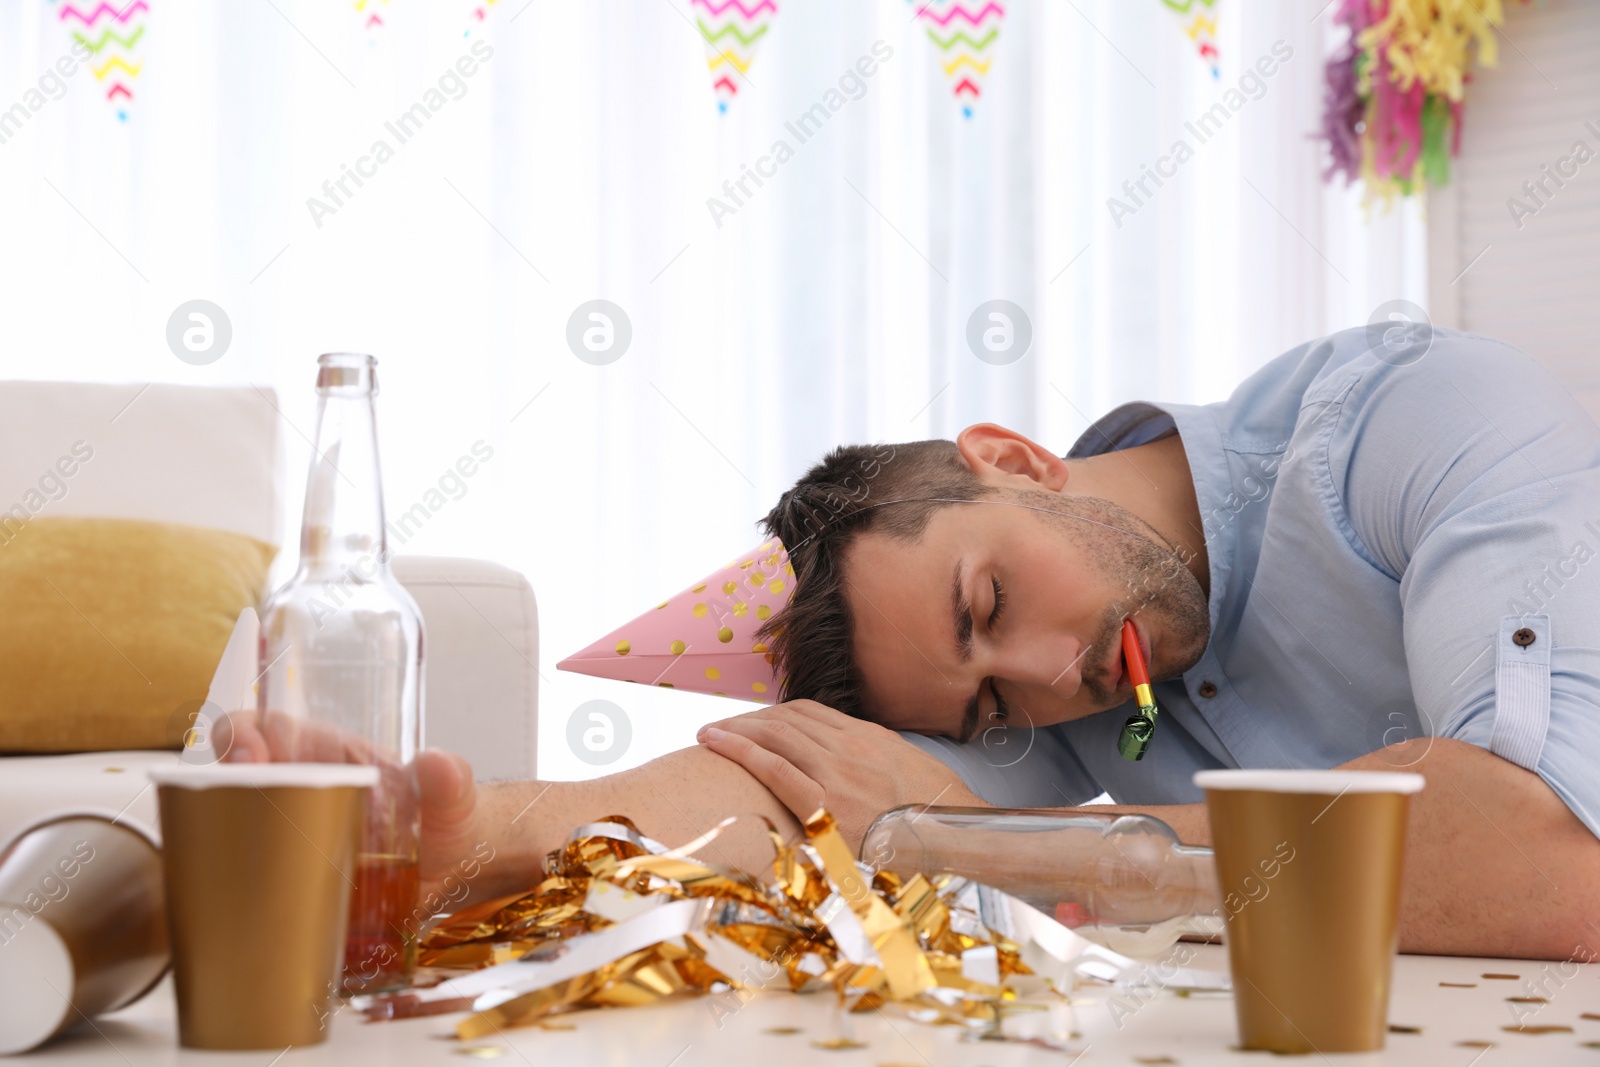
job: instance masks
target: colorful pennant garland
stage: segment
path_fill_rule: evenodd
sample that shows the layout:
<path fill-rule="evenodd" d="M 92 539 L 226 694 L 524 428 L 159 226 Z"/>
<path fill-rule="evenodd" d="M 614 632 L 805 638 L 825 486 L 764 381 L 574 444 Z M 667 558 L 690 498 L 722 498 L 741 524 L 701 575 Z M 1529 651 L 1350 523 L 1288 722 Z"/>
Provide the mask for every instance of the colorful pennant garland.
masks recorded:
<path fill-rule="evenodd" d="M 1505 22 L 1501 0 L 1342 0 L 1335 20 L 1349 28 L 1349 41 L 1327 62 L 1322 139 L 1328 143 L 1331 158 L 1325 179 L 1341 173 L 1347 183 L 1362 180 L 1369 201 L 1378 196 L 1385 201 L 1449 183 L 1449 158 L 1458 154 L 1465 87 L 1473 59 L 1491 67 L 1497 63 L 1496 28 Z"/>
<path fill-rule="evenodd" d="M 739 87 L 754 60 L 757 49 L 767 34 L 778 10 L 774 0 L 692 0 L 690 6 L 695 15 L 696 24 L 704 40 L 719 111 L 724 113 L 739 91 Z"/>
<path fill-rule="evenodd" d="M 365 31 L 369 45 L 375 45 L 385 25 L 385 20 L 380 10 L 387 12 L 388 0 L 350 0 L 357 15 L 360 27 Z"/>
<path fill-rule="evenodd" d="M 994 60 L 1000 29 L 1006 13 L 1005 8 L 993 0 L 911 0 L 918 4 L 917 17 L 925 23 L 928 37 L 939 51 L 939 63 L 951 86 L 952 92 L 965 117 L 971 118 Z"/>
<path fill-rule="evenodd" d="M 482 28 L 489 18 L 489 9 L 496 4 L 499 0 L 472 0 L 469 4 L 470 10 L 467 27 L 463 32 L 463 37 L 470 37 L 475 30 Z"/>
<path fill-rule="evenodd" d="M 1216 43 L 1217 25 L 1215 15 L 1216 0 L 1162 0 L 1166 7 L 1181 17 L 1185 32 L 1196 47 L 1200 58 L 1207 63 L 1214 79 L 1220 79 L 1220 56 Z"/>
<path fill-rule="evenodd" d="M 132 0 L 119 6 L 106 2 L 78 7 L 69 0 L 58 7 L 58 19 L 68 27 L 72 39 L 90 51 L 89 67 L 100 84 L 119 121 L 127 121 L 134 96 L 134 87 L 143 67 L 137 48 L 145 33 L 149 9 L 146 0 Z"/>

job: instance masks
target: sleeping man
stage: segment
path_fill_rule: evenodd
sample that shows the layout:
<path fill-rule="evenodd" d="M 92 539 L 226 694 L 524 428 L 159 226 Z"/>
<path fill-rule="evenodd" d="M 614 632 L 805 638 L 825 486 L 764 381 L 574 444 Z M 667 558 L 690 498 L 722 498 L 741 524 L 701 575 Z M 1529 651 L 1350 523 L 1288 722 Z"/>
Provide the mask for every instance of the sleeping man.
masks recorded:
<path fill-rule="evenodd" d="M 705 727 L 698 746 L 606 778 L 574 783 L 504 782 L 477 786 L 460 757 L 429 751 L 418 765 L 424 805 L 424 876 L 438 879 L 484 840 L 496 851 L 472 890 L 478 899 L 532 885 L 542 858 L 578 824 L 619 811 L 668 844 L 686 840 L 731 813 L 761 812 L 792 835 L 801 817 L 826 804 L 855 845 L 875 815 L 900 804 L 1074 806 L 1108 793 L 1115 811 L 1143 811 L 1168 822 L 1187 843 L 1210 843 L 1195 770 L 1219 767 L 1404 769 L 1427 777 L 1411 808 L 1400 937 L 1403 951 L 1593 960 L 1600 947 L 1600 566 L 1600 429 L 1546 371 L 1512 348 L 1480 337 L 1399 327 L 1380 341 L 1353 330 L 1299 346 L 1265 365 L 1221 404 L 1125 404 L 1094 422 L 1065 455 L 990 423 L 970 426 L 955 440 L 835 450 L 786 493 L 764 522 L 790 549 L 794 596 L 769 624 L 786 702 Z M 1116 747 L 1132 694 L 1118 649 L 1123 619 L 1131 619 L 1147 655 L 1161 713 L 1147 756 L 1132 763 Z M 759 870 L 767 847 L 757 835 L 719 843 L 724 861 Z"/>

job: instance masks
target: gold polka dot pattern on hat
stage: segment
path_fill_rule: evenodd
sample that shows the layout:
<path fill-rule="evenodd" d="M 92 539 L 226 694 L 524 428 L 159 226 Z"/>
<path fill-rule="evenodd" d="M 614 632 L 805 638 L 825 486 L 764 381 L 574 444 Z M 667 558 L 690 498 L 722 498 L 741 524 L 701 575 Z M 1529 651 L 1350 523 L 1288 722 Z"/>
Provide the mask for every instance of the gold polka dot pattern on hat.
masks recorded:
<path fill-rule="evenodd" d="M 753 647 L 752 651 L 756 653 L 763 653 L 768 651 L 768 647 L 765 643 L 757 642 Z"/>
<path fill-rule="evenodd" d="M 707 583 L 702 583 L 695 586 L 692 591 L 696 593 L 703 592 L 707 587 Z"/>
<path fill-rule="evenodd" d="M 730 580 L 723 584 L 722 589 L 725 594 L 731 594 L 738 588 L 738 584 L 736 581 Z"/>
<path fill-rule="evenodd" d="M 681 640 L 673 640 L 669 647 L 672 655 L 682 655 L 687 647 L 685 643 Z"/>
<path fill-rule="evenodd" d="M 781 593 L 785 587 L 785 582 L 781 579 L 774 579 L 768 586 L 771 593 L 776 594 Z"/>
<path fill-rule="evenodd" d="M 750 581 L 752 585 L 759 587 L 765 583 L 766 577 L 761 571 L 756 571 L 751 574 Z"/>
<path fill-rule="evenodd" d="M 705 677 L 710 680 L 717 680 L 720 676 L 720 670 L 715 667 L 707 667 L 704 671 Z"/>
<path fill-rule="evenodd" d="M 719 641 L 725 644 L 731 642 L 734 635 L 732 629 L 727 627 L 723 627 L 718 630 L 717 636 Z"/>
<path fill-rule="evenodd" d="M 665 682 L 657 683 L 659 687 L 668 688 L 674 688 L 674 684 Z"/>
<path fill-rule="evenodd" d="M 668 602 L 665 601 L 657 605 L 656 610 L 660 610 L 665 608 L 668 606 Z"/>
<path fill-rule="evenodd" d="M 768 687 L 763 682 L 754 682 L 752 685 L 752 690 L 757 693 L 765 693 Z"/>
<path fill-rule="evenodd" d="M 771 608 L 767 605 L 759 605 L 756 611 L 757 618 L 761 620 L 765 620 L 771 616 Z"/>
<path fill-rule="evenodd" d="M 742 601 L 735 604 L 732 610 L 733 615 L 737 617 L 744 617 L 748 612 L 748 604 Z"/>
<path fill-rule="evenodd" d="M 707 605 L 703 603 L 698 603 L 693 606 L 692 613 L 696 618 L 704 618 L 708 613 Z"/>
<path fill-rule="evenodd" d="M 621 640 L 615 645 L 615 650 L 618 655 L 627 655 L 631 650 L 631 645 L 629 641 L 625 640 Z"/>
<path fill-rule="evenodd" d="M 738 565 L 741 569 L 748 569 L 756 562 L 752 559 L 740 562 Z"/>

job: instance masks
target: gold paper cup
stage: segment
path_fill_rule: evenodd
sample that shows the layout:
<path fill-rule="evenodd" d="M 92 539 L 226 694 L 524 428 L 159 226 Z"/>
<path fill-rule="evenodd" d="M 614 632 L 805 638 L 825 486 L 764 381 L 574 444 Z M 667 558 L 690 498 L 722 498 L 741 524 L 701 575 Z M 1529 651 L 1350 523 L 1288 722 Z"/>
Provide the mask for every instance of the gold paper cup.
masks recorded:
<path fill-rule="evenodd" d="M 209 1049 L 274 1049 L 326 1041 L 334 991 L 341 968 L 356 854 L 368 791 L 378 781 L 376 766 L 278 763 L 159 768 L 149 772 L 158 789 L 181 1045 Z"/>
<path fill-rule="evenodd" d="M 0 1055 L 33 1049 L 80 1020 L 124 1007 L 141 997 L 164 976 L 169 960 L 160 850 L 144 833 L 99 813 L 62 813 L 25 828 L 0 850 Z"/>
<path fill-rule="evenodd" d="M 1385 1042 L 1391 973 L 1397 938 L 1397 922 L 1409 797 L 1425 784 L 1416 774 L 1359 771 L 1223 770 L 1196 773 L 1194 783 L 1205 790 L 1223 906 L 1241 1048 L 1279 1053 L 1352 1052 L 1381 1049 Z"/>

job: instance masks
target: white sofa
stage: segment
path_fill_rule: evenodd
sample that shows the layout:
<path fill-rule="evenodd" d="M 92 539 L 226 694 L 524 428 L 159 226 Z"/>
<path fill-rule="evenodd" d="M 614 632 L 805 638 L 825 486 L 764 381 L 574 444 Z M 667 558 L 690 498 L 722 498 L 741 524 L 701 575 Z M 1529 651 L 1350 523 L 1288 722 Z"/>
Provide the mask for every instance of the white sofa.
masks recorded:
<path fill-rule="evenodd" d="M 0 523 L 17 523 L 34 514 L 95 516 L 175 522 L 228 530 L 278 545 L 286 506 L 297 518 L 300 502 L 283 500 L 285 423 L 275 395 L 268 389 L 0 381 Z M 536 774 L 538 626 L 534 593 L 523 575 L 494 563 L 468 559 L 396 556 L 393 570 L 419 604 L 426 626 L 425 742 L 467 755 L 480 778 L 531 778 Z M 70 809 L 113 812 L 152 831 L 157 827 L 154 792 L 145 788 L 144 767 L 177 757 L 163 752 L 114 752 L 56 756 L 0 756 L 0 844 L 18 828 L 54 811 Z M 70 477 L 49 476 L 78 441 L 93 451 Z M 292 560 L 298 545 L 279 545 Z"/>

